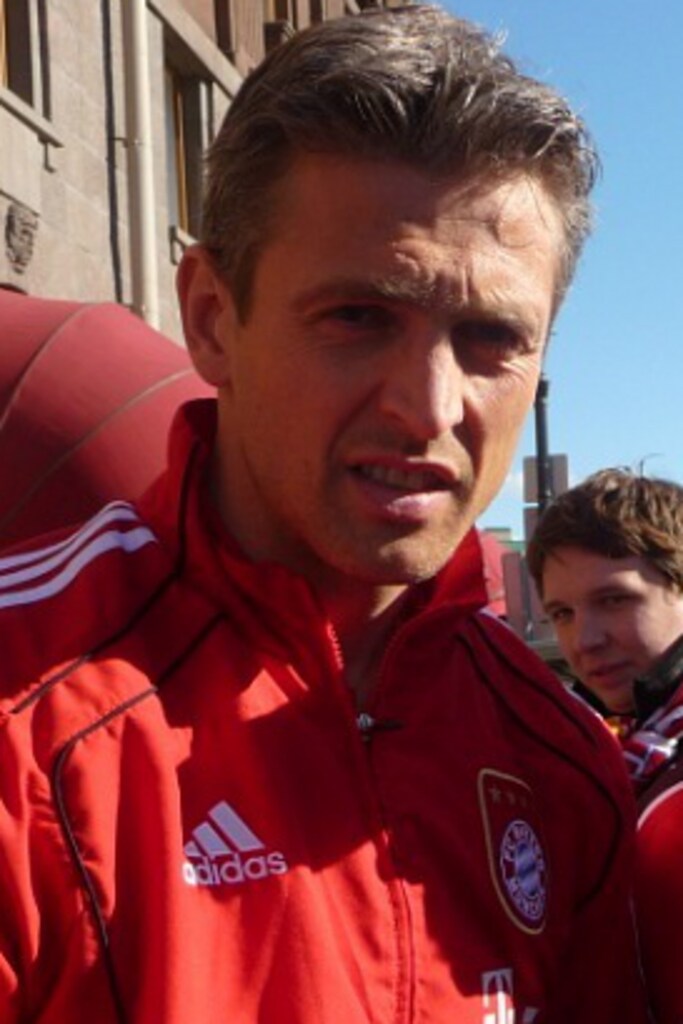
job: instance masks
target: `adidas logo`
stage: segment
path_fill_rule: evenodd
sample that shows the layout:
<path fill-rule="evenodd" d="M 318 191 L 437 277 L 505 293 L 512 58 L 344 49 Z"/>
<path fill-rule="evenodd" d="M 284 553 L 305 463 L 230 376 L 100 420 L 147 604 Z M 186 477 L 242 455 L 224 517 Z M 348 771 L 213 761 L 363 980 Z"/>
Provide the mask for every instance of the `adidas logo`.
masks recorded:
<path fill-rule="evenodd" d="M 265 846 L 227 802 L 221 800 L 208 813 L 208 819 L 192 831 L 193 839 L 184 846 L 185 858 L 182 868 L 185 883 L 194 886 L 210 886 L 233 885 L 249 881 L 257 881 L 272 875 L 282 875 L 290 869 L 283 854 L 279 851 L 265 852 Z"/>

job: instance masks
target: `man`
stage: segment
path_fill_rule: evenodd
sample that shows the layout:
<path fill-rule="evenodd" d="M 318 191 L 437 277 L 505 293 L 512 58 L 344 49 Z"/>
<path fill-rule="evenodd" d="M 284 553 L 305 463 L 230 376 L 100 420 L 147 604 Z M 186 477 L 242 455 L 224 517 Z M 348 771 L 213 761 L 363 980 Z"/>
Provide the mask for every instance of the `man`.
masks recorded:
<path fill-rule="evenodd" d="M 1 905 L 3 1021 L 315 1024 L 620 1024 L 645 1021 L 628 911 L 631 811 L 627 780 L 609 739 L 514 637 L 462 591 L 458 548 L 503 481 L 522 422 L 532 402 L 548 332 L 587 229 L 594 157 L 582 125 L 551 90 L 521 76 L 484 33 L 433 8 L 410 7 L 322 24 L 277 49 L 244 85 L 210 153 L 203 244 L 187 252 L 178 281 L 188 347 L 202 377 L 217 388 L 218 401 L 184 408 L 172 435 L 169 471 L 136 507 L 115 503 L 71 537 L 4 560 L 5 699 L 0 777 L 5 795 Z"/>
<path fill-rule="evenodd" d="M 683 995 L 680 984 L 680 967 L 683 955 L 679 924 L 683 915 L 683 885 L 680 868 L 683 851 L 683 763 L 679 757 L 683 730 L 683 487 L 671 481 L 649 478 L 621 469 L 608 469 L 596 473 L 558 497 L 542 516 L 527 550 L 528 565 L 556 633 L 559 647 L 573 673 L 615 725 L 640 804 L 638 839 L 638 908 L 645 965 L 659 1020 L 672 1024 L 683 1020 Z"/>

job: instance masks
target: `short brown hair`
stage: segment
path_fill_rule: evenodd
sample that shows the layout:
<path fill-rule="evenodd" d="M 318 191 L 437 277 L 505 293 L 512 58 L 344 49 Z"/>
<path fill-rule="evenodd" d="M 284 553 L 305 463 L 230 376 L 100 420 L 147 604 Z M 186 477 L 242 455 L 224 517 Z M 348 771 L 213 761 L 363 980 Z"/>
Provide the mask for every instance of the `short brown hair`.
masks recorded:
<path fill-rule="evenodd" d="M 246 316 L 254 270 L 273 217 L 273 185 L 282 179 L 298 152 L 322 152 L 405 162 L 434 176 L 497 178 L 519 173 L 532 175 L 544 185 L 561 215 L 565 236 L 561 274 L 557 284 L 556 306 L 570 281 L 582 245 L 590 227 L 589 195 L 598 169 L 597 155 L 582 121 L 553 89 L 520 73 L 512 61 L 500 51 L 499 41 L 469 22 L 450 15 L 436 6 L 419 4 L 336 19 L 303 30 L 271 52 L 243 83 L 209 152 L 201 240 L 230 286 L 241 316 Z"/>
<path fill-rule="evenodd" d="M 683 487 L 669 480 L 650 478 L 623 468 L 610 468 L 596 472 L 580 484 L 564 492 L 551 503 L 540 518 L 527 549 L 526 560 L 531 575 L 541 593 L 545 559 L 561 547 L 575 546 L 612 558 L 641 556 L 662 574 L 674 589 L 683 592 Z"/>

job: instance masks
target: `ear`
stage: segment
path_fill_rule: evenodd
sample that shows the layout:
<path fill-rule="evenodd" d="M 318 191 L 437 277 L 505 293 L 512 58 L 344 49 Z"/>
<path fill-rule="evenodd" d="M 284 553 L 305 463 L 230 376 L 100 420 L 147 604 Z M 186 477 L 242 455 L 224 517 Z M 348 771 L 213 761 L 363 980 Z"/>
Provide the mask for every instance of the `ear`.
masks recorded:
<path fill-rule="evenodd" d="M 229 287 L 219 275 L 209 254 L 201 245 L 194 245 L 185 250 L 179 267 L 176 282 L 185 337 L 189 354 L 199 375 L 208 383 L 218 388 L 228 386 L 231 378 L 230 354 L 232 350 L 232 343 L 238 324 L 237 314 Z"/>

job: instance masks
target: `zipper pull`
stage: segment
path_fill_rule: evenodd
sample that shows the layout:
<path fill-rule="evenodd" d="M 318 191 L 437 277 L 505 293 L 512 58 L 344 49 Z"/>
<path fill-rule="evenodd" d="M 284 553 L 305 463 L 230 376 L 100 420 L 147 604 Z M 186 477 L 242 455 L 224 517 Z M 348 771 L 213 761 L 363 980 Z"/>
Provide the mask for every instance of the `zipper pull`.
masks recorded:
<path fill-rule="evenodd" d="M 356 716 L 356 724 L 361 735 L 362 740 L 366 743 L 370 741 L 376 732 L 391 731 L 402 728 L 402 723 L 396 720 L 375 718 L 366 712 L 362 712 Z"/>

